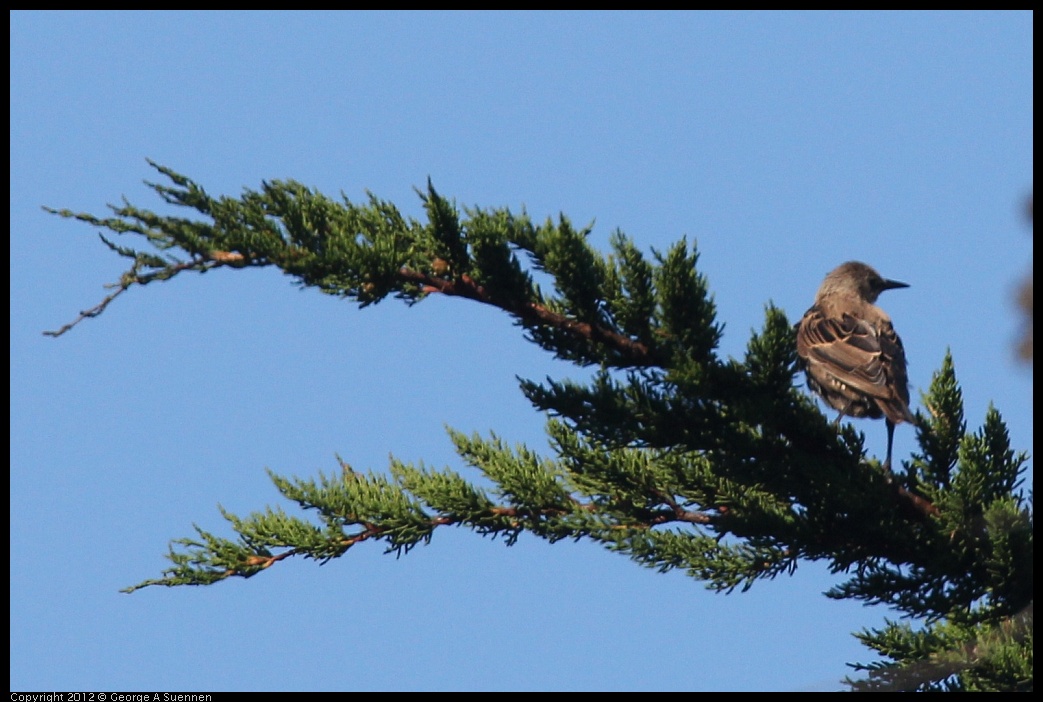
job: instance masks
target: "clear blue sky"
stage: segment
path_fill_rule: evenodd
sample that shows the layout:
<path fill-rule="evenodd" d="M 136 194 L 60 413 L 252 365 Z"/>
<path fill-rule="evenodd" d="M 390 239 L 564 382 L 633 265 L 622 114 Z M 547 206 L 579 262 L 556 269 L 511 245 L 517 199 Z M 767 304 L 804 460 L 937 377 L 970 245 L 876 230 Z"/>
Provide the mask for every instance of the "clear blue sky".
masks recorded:
<path fill-rule="evenodd" d="M 588 543 L 548 545 L 528 536 L 511 549 L 462 530 L 437 532 L 432 543 L 399 560 L 368 544 L 325 566 L 291 560 L 253 579 L 194 589 L 151 589 L 127 596 L 117 590 L 161 573 L 167 540 L 191 534 L 192 522 L 226 534 L 217 504 L 242 514 L 280 501 L 263 468 L 304 476 L 336 470 L 335 452 L 360 469 L 385 470 L 388 456 L 461 468 L 443 428 L 488 432 L 546 451 L 543 421 L 518 392 L 515 377 L 584 377 L 529 345 L 504 315 L 459 300 L 431 299 L 410 310 L 392 300 L 365 310 L 313 291 L 300 292 L 274 270 L 219 272 L 131 290 L 100 316 L 57 340 L 42 336 L 98 302 L 125 267 L 86 227 L 44 214 L 41 204 L 98 213 L 124 195 L 141 206 L 161 206 L 140 181 L 155 178 L 146 156 L 193 177 L 214 194 L 235 194 L 266 179 L 290 178 L 359 200 L 368 189 L 419 217 L 415 187 L 431 177 L 439 190 L 465 205 L 525 207 L 537 219 L 564 212 L 580 225 L 595 220 L 599 247 L 620 227 L 648 251 L 687 236 L 698 245 L 726 330 L 721 352 L 739 356 L 769 299 L 798 319 L 827 271 L 847 259 L 863 260 L 912 287 L 881 297 L 906 344 L 915 399 L 951 348 L 971 427 L 978 427 L 991 400 L 1007 418 L 1015 448 L 1032 448 L 1031 373 L 1012 356 L 1019 325 L 1013 291 L 1030 269 L 1031 239 L 1022 208 L 1032 188 L 1032 15 L 1027 13 L 11 13 L 11 688 L 18 690 L 808 690 L 837 689 L 848 662 L 872 659 L 850 632 L 881 623 L 890 612 L 821 596 L 837 579 L 816 563 L 743 594 L 715 595 L 681 573 L 658 574 Z M 884 453 L 883 425 L 862 421 L 872 453 Z M 896 459 L 915 451 L 912 430 L 897 429 Z"/>

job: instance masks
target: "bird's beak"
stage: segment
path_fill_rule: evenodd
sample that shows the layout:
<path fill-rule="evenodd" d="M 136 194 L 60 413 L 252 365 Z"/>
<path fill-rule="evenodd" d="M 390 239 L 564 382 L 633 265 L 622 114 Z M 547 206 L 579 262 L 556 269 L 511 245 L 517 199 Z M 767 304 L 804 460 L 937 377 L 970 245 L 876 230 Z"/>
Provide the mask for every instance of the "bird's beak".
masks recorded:
<path fill-rule="evenodd" d="M 885 279 L 883 282 L 882 290 L 886 290 L 911 287 L 907 284 L 899 281 Z"/>

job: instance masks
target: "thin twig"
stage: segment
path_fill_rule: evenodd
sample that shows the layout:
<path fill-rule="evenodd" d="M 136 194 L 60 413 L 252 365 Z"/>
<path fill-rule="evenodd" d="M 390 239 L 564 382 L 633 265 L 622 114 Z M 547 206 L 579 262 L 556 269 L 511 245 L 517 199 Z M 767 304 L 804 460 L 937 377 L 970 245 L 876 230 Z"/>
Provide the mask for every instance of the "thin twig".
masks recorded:
<path fill-rule="evenodd" d="M 128 289 L 129 284 L 122 283 L 112 284 L 119 287 L 116 291 L 109 295 L 100 303 L 94 307 L 85 311 L 81 311 L 78 317 L 73 321 L 64 325 L 57 330 L 41 332 L 46 336 L 58 337 L 64 334 L 85 319 L 96 317 L 101 314 L 110 303 L 117 297 Z"/>

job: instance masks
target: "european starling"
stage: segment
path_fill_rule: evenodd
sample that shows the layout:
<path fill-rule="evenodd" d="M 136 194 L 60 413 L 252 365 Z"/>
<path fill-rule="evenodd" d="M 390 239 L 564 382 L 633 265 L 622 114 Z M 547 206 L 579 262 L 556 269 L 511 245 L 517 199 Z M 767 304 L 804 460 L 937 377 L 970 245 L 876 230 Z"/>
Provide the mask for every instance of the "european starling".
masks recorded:
<path fill-rule="evenodd" d="M 883 278 L 871 266 L 858 262 L 846 262 L 830 272 L 817 292 L 815 302 L 797 326 L 797 352 L 807 376 L 808 386 L 831 407 L 839 411 L 837 425 L 842 416 L 884 418 L 888 432 L 887 455 L 884 466 L 890 471 L 894 426 L 902 422 L 918 423 L 909 409 L 909 395 L 905 352 L 886 312 L 874 304 L 882 291 L 908 287 L 907 284 Z"/>

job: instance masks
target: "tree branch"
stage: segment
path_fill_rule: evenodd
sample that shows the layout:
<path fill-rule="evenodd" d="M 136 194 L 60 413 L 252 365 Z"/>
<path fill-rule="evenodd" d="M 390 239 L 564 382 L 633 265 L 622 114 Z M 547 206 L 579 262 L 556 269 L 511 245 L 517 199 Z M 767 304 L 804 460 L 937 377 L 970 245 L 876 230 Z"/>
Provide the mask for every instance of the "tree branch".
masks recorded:
<path fill-rule="evenodd" d="M 585 341 L 609 346 L 637 366 L 653 367 L 663 365 L 663 361 L 646 345 L 602 326 L 580 321 L 552 311 L 541 305 L 531 302 L 511 306 L 496 300 L 466 273 L 453 280 L 434 276 L 403 267 L 397 274 L 400 280 L 417 284 L 427 293 L 437 292 L 450 296 L 462 297 L 493 306 L 505 311 L 530 325 L 542 324 L 559 329 Z"/>

